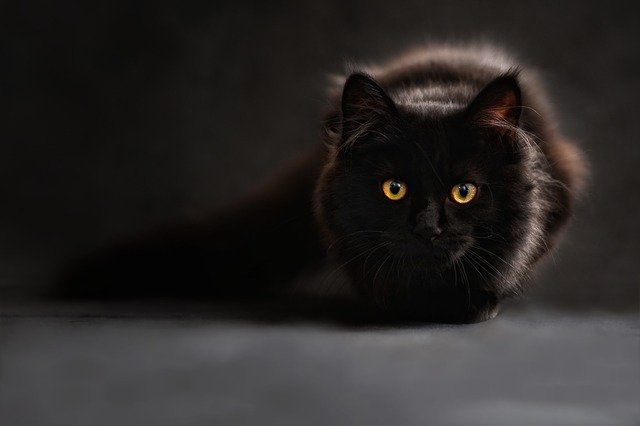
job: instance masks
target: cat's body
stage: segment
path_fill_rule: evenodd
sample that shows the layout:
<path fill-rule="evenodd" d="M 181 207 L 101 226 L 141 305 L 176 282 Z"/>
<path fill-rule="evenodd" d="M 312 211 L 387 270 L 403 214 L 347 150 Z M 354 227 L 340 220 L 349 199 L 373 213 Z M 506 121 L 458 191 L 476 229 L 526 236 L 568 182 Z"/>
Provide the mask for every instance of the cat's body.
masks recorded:
<path fill-rule="evenodd" d="M 489 48 L 459 48 L 436 46 L 411 53 L 384 66 L 360 68 L 329 95 L 333 102 L 326 123 L 325 149 L 315 149 L 267 188 L 235 208 L 179 228 L 116 246 L 78 267 L 66 281 L 72 295 L 154 295 L 247 294 L 274 291 L 296 274 L 322 261 L 329 254 L 335 268 L 345 269 L 358 293 L 386 308 L 407 316 L 440 321 L 473 321 L 493 316 L 501 298 L 521 293 L 523 281 L 535 262 L 550 249 L 569 214 L 585 168 L 578 150 L 559 135 L 545 99 L 533 78 L 502 53 Z M 407 192 L 389 194 L 384 185 Z"/>

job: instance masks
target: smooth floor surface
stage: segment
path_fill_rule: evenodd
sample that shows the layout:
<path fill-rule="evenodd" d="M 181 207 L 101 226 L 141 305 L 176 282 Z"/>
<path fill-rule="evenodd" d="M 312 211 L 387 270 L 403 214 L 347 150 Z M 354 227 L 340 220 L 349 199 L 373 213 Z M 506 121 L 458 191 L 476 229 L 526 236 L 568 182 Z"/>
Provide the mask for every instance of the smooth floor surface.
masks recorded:
<path fill-rule="evenodd" d="M 192 308 L 159 306 L 74 304 L 64 306 L 16 304 L 0 308 L 0 423 L 4 425 L 265 425 L 364 425 L 609 426 L 639 425 L 640 419 L 640 328 L 636 314 L 590 313 L 564 313 L 508 307 L 497 319 L 480 324 L 459 326 L 414 324 L 390 325 L 348 321 L 335 316 L 317 315 L 288 317 L 278 314 L 279 307 L 262 307 L 260 315 L 234 314 L 235 310 L 214 305 Z"/>

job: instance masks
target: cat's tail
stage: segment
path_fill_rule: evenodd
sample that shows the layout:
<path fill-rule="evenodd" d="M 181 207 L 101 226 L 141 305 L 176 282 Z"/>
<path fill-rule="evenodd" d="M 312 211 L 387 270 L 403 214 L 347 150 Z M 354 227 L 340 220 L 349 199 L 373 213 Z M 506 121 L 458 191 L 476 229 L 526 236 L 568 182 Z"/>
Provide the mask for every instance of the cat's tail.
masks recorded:
<path fill-rule="evenodd" d="M 252 296 L 276 290 L 298 272 L 323 257 L 323 252 L 313 218 L 312 195 L 322 159 L 315 153 L 297 162 L 265 188 L 234 207 L 196 220 L 185 220 L 178 224 L 137 236 L 128 240 L 120 241 L 74 261 L 65 268 L 49 295 L 66 298 L 118 298 L 161 297 Z"/>

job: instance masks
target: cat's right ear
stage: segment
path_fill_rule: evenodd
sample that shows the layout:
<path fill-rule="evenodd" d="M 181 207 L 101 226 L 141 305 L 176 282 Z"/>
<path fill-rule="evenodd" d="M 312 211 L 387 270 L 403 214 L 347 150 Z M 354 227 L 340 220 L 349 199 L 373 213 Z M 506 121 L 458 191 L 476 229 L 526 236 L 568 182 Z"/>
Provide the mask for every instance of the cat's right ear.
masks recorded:
<path fill-rule="evenodd" d="M 521 91 L 515 75 L 506 75 L 498 78 L 491 82 L 480 92 L 467 109 L 467 113 L 473 123 L 479 127 L 492 128 L 502 134 L 519 125 L 519 121 L 521 113 Z"/>
<path fill-rule="evenodd" d="M 342 125 L 341 144 L 352 144 L 365 136 L 378 134 L 396 118 L 396 108 L 394 103 L 381 87 L 369 76 L 359 73 L 353 73 L 346 81 L 342 95 Z"/>

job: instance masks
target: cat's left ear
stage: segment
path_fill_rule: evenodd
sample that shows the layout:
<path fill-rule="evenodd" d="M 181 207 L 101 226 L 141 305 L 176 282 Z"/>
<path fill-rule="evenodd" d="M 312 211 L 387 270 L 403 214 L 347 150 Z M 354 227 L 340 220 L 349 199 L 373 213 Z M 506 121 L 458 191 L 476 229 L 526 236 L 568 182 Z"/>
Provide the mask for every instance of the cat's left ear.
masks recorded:
<path fill-rule="evenodd" d="M 494 128 L 501 133 L 507 131 L 509 126 L 518 126 L 522 109 L 521 102 L 521 91 L 517 80 L 514 76 L 508 75 L 497 78 L 487 85 L 476 97 L 472 102 L 467 109 L 468 116 L 472 123 L 480 127 L 485 127 Z"/>

